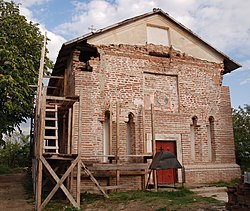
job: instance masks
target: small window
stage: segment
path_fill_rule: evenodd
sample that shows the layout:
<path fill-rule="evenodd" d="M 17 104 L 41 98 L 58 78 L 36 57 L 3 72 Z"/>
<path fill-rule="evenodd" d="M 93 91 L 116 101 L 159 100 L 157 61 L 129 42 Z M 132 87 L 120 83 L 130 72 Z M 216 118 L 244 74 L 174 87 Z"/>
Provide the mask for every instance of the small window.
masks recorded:
<path fill-rule="evenodd" d="M 153 44 L 159 45 L 170 46 L 169 41 L 169 33 L 167 28 L 163 28 L 154 26 L 147 26 L 147 43 L 150 44 L 150 43 Z"/>

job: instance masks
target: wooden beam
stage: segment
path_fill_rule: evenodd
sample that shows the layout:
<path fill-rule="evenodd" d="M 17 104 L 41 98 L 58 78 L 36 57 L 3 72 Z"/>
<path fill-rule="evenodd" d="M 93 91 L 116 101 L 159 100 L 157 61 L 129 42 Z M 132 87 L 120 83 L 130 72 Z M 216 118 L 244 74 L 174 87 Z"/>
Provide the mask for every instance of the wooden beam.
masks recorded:
<path fill-rule="evenodd" d="M 141 170 L 148 169 L 148 164 L 146 163 L 133 163 L 129 164 L 131 163 L 121 164 L 112 164 L 106 163 L 108 164 L 98 163 L 94 163 L 92 167 L 89 167 L 90 170 Z"/>
<path fill-rule="evenodd" d="M 41 206 L 40 205 L 40 210 L 42 210 L 47 204 L 51 199 L 59 188 L 61 188 L 64 193 L 74 207 L 79 208 L 79 206 L 72 196 L 71 194 L 64 185 L 63 183 L 68 176 L 72 171 L 76 164 L 79 163 L 80 159 L 80 157 L 78 157 L 73 161 L 71 165 L 60 179 L 59 178 L 46 160 L 42 155 L 40 158 L 40 159 L 44 165 L 48 170 L 51 175 L 55 180 L 57 183 L 56 185 L 49 194 L 43 202 Z"/>
<path fill-rule="evenodd" d="M 82 161 L 80 161 L 83 169 L 84 169 L 84 172 L 89 176 L 91 180 L 96 186 L 100 191 L 106 198 L 110 198 L 109 197 L 104 190 L 99 184 L 97 180 L 94 178 L 92 174 L 85 165 Z"/>
<path fill-rule="evenodd" d="M 112 103 L 110 100 L 110 110 L 109 108 L 110 114 L 109 129 L 109 153 L 111 156 L 112 152 L 112 132 L 113 134 L 112 129 L 113 129 L 112 126 L 113 128 L 112 123 Z"/>
<path fill-rule="evenodd" d="M 46 99 L 49 100 L 62 101 L 73 102 L 73 103 L 77 101 L 76 99 L 67 98 L 67 97 L 52 96 L 47 96 Z"/>
<path fill-rule="evenodd" d="M 67 145 L 67 154 L 70 154 L 71 152 L 71 141 L 72 133 L 71 135 L 72 130 L 71 126 L 72 120 L 72 108 L 69 108 L 68 113 L 68 130 Z"/>
<path fill-rule="evenodd" d="M 143 132 L 143 153 L 147 153 L 147 142 L 145 130 L 145 109 L 143 105 L 142 106 L 141 110 L 142 108 L 142 122 L 143 126 L 142 124 Z"/>
<path fill-rule="evenodd" d="M 82 89 L 80 90 L 79 103 L 78 122 L 78 136 L 77 153 L 80 158 L 81 156 L 81 145 L 82 129 L 82 97 L 83 93 Z M 80 199 L 81 183 L 81 168 L 80 163 L 78 163 L 77 168 L 77 181 L 76 190 L 77 204 L 80 205 Z"/>
<path fill-rule="evenodd" d="M 153 158 L 154 158 L 156 151 L 155 135 L 154 120 L 154 106 L 155 105 L 151 104 L 151 125 L 152 141 L 152 154 Z M 154 185 L 154 189 L 157 193 L 158 183 L 157 178 L 157 174 L 156 170 L 153 170 Z"/>
<path fill-rule="evenodd" d="M 120 111 L 118 110 L 120 110 L 119 106 L 119 102 L 117 99 L 116 106 L 116 162 L 118 165 L 119 161 L 119 151 L 120 145 L 119 147 L 120 143 L 119 143 L 120 141 L 120 136 L 119 132 L 120 134 L 119 119 Z M 120 184 L 120 172 L 117 168 L 116 173 L 116 185 L 119 186 Z"/>
<path fill-rule="evenodd" d="M 38 85 L 37 89 L 36 102 L 36 115 L 39 116 L 40 116 L 40 102 L 42 94 L 43 77 L 44 71 L 44 65 L 45 55 L 46 47 L 47 37 L 47 33 L 45 32 L 43 43 L 43 45 L 41 51 L 40 63 L 39 70 Z"/>
<path fill-rule="evenodd" d="M 64 72 L 64 86 L 63 84 L 64 91 L 63 89 L 64 93 L 64 96 L 67 96 L 67 91 L 68 91 L 67 87 L 68 89 L 67 84 L 67 69 L 65 69 Z"/>
<path fill-rule="evenodd" d="M 58 79 L 64 79 L 64 76 L 57 76 L 47 75 L 43 75 L 43 78 L 47 78 Z"/>
<path fill-rule="evenodd" d="M 70 144 L 71 148 L 70 150 L 72 154 L 73 152 L 73 145 L 75 134 L 75 113 L 74 115 L 76 106 L 75 103 L 72 107 L 72 124 L 71 139 L 71 146 Z M 76 153 L 75 151 L 74 153 Z"/>

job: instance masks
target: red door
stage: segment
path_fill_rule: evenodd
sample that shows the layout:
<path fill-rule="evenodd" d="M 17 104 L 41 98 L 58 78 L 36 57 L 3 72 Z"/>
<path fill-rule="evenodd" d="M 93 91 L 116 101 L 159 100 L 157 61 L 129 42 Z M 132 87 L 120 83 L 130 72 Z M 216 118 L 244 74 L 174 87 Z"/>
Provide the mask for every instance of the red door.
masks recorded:
<path fill-rule="evenodd" d="M 177 170 L 175 169 L 170 169 L 166 170 L 157 170 L 158 185 L 159 184 L 173 183 L 177 182 Z M 176 142 L 172 141 L 156 141 L 156 151 L 159 152 L 164 151 L 168 151 L 173 152 L 176 156 Z"/>

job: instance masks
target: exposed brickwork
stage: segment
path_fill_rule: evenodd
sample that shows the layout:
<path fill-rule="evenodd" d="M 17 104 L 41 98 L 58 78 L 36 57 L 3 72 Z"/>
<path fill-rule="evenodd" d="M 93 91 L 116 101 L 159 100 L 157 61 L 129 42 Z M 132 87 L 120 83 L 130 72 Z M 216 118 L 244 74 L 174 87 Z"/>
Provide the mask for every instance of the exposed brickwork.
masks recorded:
<path fill-rule="evenodd" d="M 181 149 L 183 164 L 186 168 L 186 183 L 200 183 L 231 179 L 239 176 L 239 169 L 235 162 L 233 133 L 231 115 L 230 95 L 228 87 L 221 86 L 223 64 L 219 64 L 200 60 L 163 46 L 148 45 L 144 46 L 112 45 L 110 46 L 96 46 L 100 54 L 100 58 L 92 58 L 89 62 L 93 72 L 81 71 L 81 63 L 78 59 L 79 51 L 74 52 L 69 66 L 68 81 L 68 92 L 72 95 L 78 95 L 82 89 L 83 105 L 80 112 L 82 112 L 81 150 L 83 159 L 88 159 L 102 162 L 104 158 L 86 156 L 103 155 L 103 124 L 106 112 L 109 108 L 111 102 L 113 113 L 113 154 L 115 154 L 116 141 L 116 100 L 120 102 L 120 155 L 125 155 L 127 151 L 127 128 L 128 116 L 131 112 L 134 116 L 134 139 L 132 154 L 143 154 L 145 146 L 144 130 L 145 135 L 151 133 L 150 103 L 155 103 L 155 134 L 177 134 L 181 136 Z M 209 123 L 209 117 L 214 117 L 214 135 L 215 145 L 213 149 L 215 153 L 215 158 L 212 162 L 208 158 L 208 140 L 207 127 Z M 195 154 L 195 161 L 191 160 L 190 127 L 194 115 L 198 118 L 196 131 Z M 75 110 L 74 148 L 76 151 L 76 144 L 78 136 L 78 112 L 76 103 Z M 129 177 L 125 183 L 134 182 L 131 186 L 138 188 L 140 182 Z M 149 52 L 157 52 L 157 54 L 168 55 L 164 57 L 149 55 Z M 208 165 L 210 166 L 209 170 L 200 170 L 200 167 L 204 168 Z M 133 159 L 134 162 L 140 162 L 140 159 Z M 143 107 L 146 113 L 143 119 Z M 221 164 L 221 170 L 217 169 Z"/>

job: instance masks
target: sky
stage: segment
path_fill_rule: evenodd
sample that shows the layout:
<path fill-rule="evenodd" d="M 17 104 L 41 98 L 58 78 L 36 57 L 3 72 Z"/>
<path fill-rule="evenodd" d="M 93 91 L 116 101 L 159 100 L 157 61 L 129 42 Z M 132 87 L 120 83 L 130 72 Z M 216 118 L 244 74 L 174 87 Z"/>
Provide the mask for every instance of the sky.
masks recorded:
<path fill-rule="evenodd" d="M 20 4 L 20 12 L 29 20 L 40 24 L 40 28 L 43 34 L 47 31 L 48 36 L 51 41 L 48 43 L 49 57 L 55 61 L 62 44 L 67 41 L 90 32 L 91 25 L 95 29 L 100 29 L 131 17 L 152 11 L 153 8 L 159 8 L 200 36 L 204 40 L 217 49 L 223 52 L 238 63 L 243 67 L 228 74 L 224 75 L 223 86 L 230 86 L 232 107 L 237 108 L 246 104 L 250 104 L 250 17 L 249 19 L 250 4 L 250 0 L 15 0 L 13 1 Z"/>

